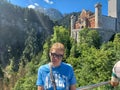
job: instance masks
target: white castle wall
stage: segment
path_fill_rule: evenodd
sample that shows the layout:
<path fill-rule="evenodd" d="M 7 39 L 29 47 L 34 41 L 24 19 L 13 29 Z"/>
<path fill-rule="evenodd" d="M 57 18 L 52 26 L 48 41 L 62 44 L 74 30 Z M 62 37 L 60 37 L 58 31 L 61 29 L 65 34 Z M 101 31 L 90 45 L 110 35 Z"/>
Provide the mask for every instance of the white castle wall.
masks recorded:
<path fill-rule="evenodd" d="M 109 30 L 105 32 L 106 29 L 101 29 L 97 30 L 99 31 L 101 38 L 101 42 L 106 42 L 110 40 L 110 38 L 116 33 L 109 31 Z"/>
<path fill-rule="evenodd" d="M 109 31 L 107 30 L 114 32 L 116 31 L 116 18 L 106 16 L 102 16 L 102 27 L 105 31 Z"/>

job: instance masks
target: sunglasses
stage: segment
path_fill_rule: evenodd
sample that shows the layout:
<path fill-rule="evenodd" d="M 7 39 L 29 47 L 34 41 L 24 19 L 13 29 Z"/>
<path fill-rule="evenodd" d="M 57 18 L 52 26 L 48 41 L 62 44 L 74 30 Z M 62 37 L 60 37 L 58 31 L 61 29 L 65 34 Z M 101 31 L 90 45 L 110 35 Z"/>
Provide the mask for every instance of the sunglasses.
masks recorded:
<path fill-rule="evenodd" d="M 51 56 L 58 58 L 63 58 L 63 55 L 54 53 L 50 53 Z"/>

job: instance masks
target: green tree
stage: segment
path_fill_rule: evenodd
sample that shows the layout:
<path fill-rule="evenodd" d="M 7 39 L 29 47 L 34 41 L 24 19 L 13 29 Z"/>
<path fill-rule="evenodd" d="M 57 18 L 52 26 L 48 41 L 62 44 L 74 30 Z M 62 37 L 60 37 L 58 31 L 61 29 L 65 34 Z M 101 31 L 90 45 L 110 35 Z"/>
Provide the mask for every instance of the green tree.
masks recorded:
<path fill-rule="evenodd" d="M 99 34 L 97 30 L 91 30 L 87 28 L 85 28 L 79 32 L 79 42 L 80 44 L 85 43 L 86 43 L 90 46 L 95 46 L 93 47 L 99 48 L 100 46 L 100 38 Z"/>
<path fill-rule="evenodd" d="M 29 33 L 28 31 L 28 36 L 25 42 L 25 48 L 23 52 L 23 55 L 21 59 L 23 61 L 20 61 L 24 63 L 22 64 L 25 64 L 31 60 L 33 56 L 34 57 L 39 51 L 39 46 L 37 45 L 39 45 L 37 41 L 37 30 L 36 32 L 33 28 Z"/>
<path fill-rule="evenodd" d="M 54 29 L 54 33 L 51 39 L 51 43 L 58 42 L 60 42 L 64 44 L 66 49 L 64 57 L 65 59 L 69 56 L 70 52 L 71 45 L 70 41 L 70 37 L 69 30 L 68 30 L 62 26 L 55 26 Z"/>
<path fill-rule="evenodd" d="M 105 51 L 101 49 L 102 50 L 99 50 L 93 47 L 83 46 L 80 48 L 82 49 L 81 52 L 81 56 L 77 58 L 73 58 L 71 57 L 67 59 L 67 62 L 73 65 L 76 77 L 78 82 L 77 81 L 77 85 L 78 87 L 88 85 L 97 83 L 103 81 L 110 80 L 111 72 L 113 64 L 115 60 L 115 56 L 113 52 L 108 50 L 109 51 Z"/>
<path fill-rule="evenodd" d="M 12 89 L 15 90 L 36 90 L 37 88 L 35 85 L 35 83 L 36 79 L 34 75 L 33 76 L 19 79 L 16 84 L 14 88 Z"/>
<path fill-rule="evenodd" d="M 50 42 L 49 37 L 44 44 L 43 46 L 43 50 L 42 55 L 40 59 L 40 65 L 41 65 L 49 61 L 49 51 L 51 43 Z"/>
<path fill-rule="evenodd" d="M 120 33 L 117 33 L 115 36 L 113 43 L 114 45 L 114 50 L 116 54 L 117 60 L 120 60 Z"/>
<path fill-rule="evenodd" d="M 4 77 L 4 73 L 0 65 L 0 78 L 3 78 Z"/>

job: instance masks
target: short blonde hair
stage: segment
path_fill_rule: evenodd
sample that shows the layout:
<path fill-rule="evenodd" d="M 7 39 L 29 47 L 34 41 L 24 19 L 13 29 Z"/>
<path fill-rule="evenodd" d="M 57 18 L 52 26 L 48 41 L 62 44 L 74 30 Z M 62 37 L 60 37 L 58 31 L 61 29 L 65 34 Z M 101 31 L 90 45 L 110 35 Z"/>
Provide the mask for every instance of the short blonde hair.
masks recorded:
<path fill-rule="evenodd" d="M 63 44 L 58 42 L 57 42 L 53 44 L 50 49 L 50 53 L 53 49 L 62 51 L 64 52 L 65 49 Z"/>

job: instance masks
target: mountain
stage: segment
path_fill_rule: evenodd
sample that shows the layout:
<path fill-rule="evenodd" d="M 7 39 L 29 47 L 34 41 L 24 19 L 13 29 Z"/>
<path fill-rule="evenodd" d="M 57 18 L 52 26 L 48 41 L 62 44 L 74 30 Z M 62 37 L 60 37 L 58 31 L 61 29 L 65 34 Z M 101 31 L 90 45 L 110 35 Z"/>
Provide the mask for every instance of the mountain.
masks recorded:
<path fill-rule="evenodd" d="M 37 33 L 36 39 L 39 41 L 39 47 L 42 48 L 42 46 L 46 38 L 50 36 L 53 32 L 53 28 L 54 24 L 53 21 L 50 20 L 48 16 L 46 16 L 42 13 L 36 11 L 32 9 L 24 8 L 22 8 L 18 6 L 13 5 L 8 2 L 4 0 L 2 1 L 0 1 L 0 66 L 4 67 L 10 63 L 10 59 L 13 58 L 15 59 L 15 62 L 19 63 L 19 59 L 21 55 L 22 54 L 25 47 L 25 42 L 28 37 L 29 37 L 29 34 L 33 29 L 35 33 Z"/>
<path fill-rule="evenodd" d="M 56 21 L 62 19 L 63 17 L 62 13 L 56 9 L 52 8 L 47 8 L 49 9 L 45 8 L 44 8 L 40 6 L 36 3 L 33 5 L 29 5 L 28 8 L 31 8 L 36 10 L 40 12 L 45 14 L 45 15 L 49 16 L 50 19 L 54 21 Z"/>
<path fill-rule="evenodd" d="M 57 21 L 59 25 L 63 26 L 69 29 L 70 29 L 70 21 L 71 23 L 70 19 L 72 15 L 76 16 L 76 18 L 78 18 L 81 12 L 73 12 L 72 13 L 64 14 L 62 19 L 61 17 L 61 19 Z"/>
<path fill-rule="evenodd" d="M 32 5 L 28 5 L 28 8 L 36 10 L 42 13 L 46 12 L 45 11 L 45 8 L 42 7 L 36 3 L 32 4 L 34 5 L 30 4 Z"/>
<path fill-rule="evenodd" d="M 57 21 L 58 20 L 62 19 L 63 17 L 63 16 L 58 10 L 53 8 L 50 8 L 45 10 L 45 14 L 49 16 L 51 20 Z"/>

